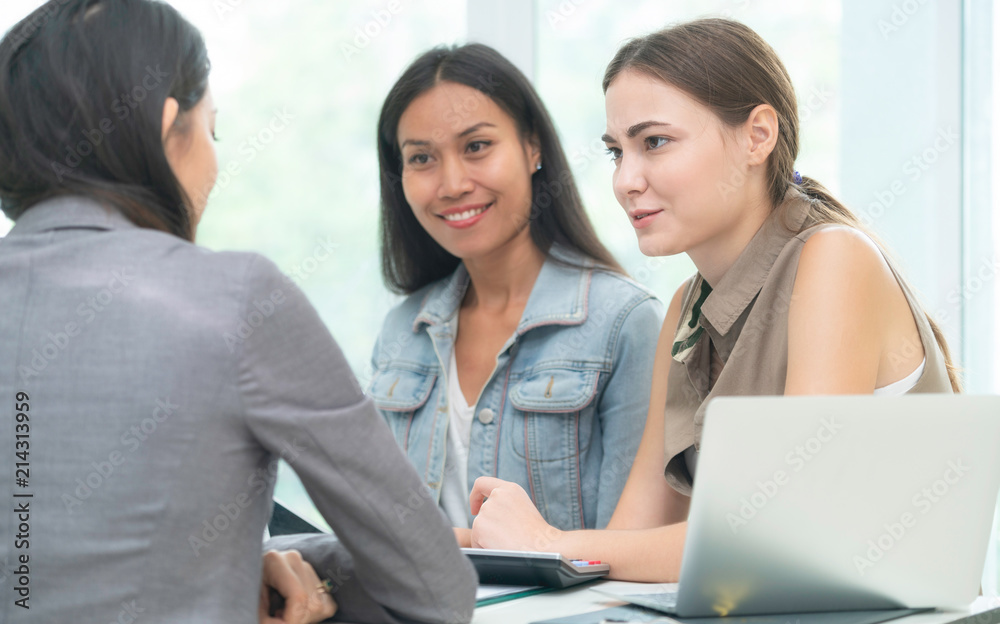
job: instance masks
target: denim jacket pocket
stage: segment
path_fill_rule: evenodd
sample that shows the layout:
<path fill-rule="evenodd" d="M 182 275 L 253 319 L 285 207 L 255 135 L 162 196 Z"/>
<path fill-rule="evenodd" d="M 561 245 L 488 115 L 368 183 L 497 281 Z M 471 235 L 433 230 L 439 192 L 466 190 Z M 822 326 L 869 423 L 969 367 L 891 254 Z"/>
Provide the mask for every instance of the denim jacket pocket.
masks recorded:
<path fill-rule="evenodd" d="M 409 428 L 415 412 L 425 405 L 433 390 L 437 375 L 398 368 L 390 368 L 376 371 L 371 383 L 369 393 L 376 406 L 386 420 L 398 442 L 403 448 L 407 448 Z"/>
<path fill-rule="evenodd" d="M 555 462 L 576 457 L 588 448 L 593 437 L 591 429 L 592 418 L 580 418 L 582 412 L 595 409 L 594 402 L 598 389 L 599 371 L 561 368 L 539 370 L 527 376 L 515 385 L 509 396 L 511 404 L 523 423 L 524 436 L 514 435 L 514 453 L 530 461 Z"/>

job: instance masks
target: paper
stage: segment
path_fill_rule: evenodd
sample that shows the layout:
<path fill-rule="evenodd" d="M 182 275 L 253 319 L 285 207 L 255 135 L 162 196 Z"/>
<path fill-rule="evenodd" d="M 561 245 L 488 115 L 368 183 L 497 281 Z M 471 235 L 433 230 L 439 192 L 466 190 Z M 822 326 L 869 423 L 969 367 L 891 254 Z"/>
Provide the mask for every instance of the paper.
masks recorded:
<path fill-rule="evenodd" d="M 541 589 L 541 586 L 522 586 L 500 585 L 481 585 L 477 588 L 476 595 L 476 599 L 477 603 L 481 601 L 518 593 Z"/>

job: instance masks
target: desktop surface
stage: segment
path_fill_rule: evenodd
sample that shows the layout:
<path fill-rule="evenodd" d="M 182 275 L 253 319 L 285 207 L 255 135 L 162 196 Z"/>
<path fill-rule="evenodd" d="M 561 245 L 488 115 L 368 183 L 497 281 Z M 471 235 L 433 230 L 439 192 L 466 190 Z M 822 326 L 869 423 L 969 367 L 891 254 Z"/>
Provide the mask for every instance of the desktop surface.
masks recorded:
<path fill-rule="evenodd" d="M 617 581 L 599 581 L 592 583 L 477 608 L 471 624 L 523 624 L 597 611 L 627 604 L 605 597 L 588 589 L 594 586 L 613 593 L 630 594 L 660 592 L 677 589 L 676 584 L 633 583 Z M 967 608 L 920 613 L 904 618 L 893 620 L 894 624 L 1000 624 L 1000 597 L 980 597 Z"/>

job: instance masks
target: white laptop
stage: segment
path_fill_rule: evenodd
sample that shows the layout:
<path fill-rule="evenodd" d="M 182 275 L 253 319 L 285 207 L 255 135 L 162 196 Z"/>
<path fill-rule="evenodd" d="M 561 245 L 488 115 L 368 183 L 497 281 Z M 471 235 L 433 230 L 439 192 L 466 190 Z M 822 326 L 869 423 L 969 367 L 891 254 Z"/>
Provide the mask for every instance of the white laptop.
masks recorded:
<path fill-rule="evenodd" d="M 678 593 L 615 597 L 680 616 L 706 616 L 966 606 L 978 595 L 1000 484 L 1000 396 L 924 395 L 901 396 L 779 397 L 717 398 L 708 405 L 692 500 Z"/>

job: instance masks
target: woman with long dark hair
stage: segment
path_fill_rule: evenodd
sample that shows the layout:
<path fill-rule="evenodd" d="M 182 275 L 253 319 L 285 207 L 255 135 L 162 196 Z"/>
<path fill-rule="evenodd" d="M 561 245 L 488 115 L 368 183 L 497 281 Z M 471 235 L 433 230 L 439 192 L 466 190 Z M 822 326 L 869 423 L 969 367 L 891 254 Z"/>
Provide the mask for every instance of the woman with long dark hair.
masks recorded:
<path fill-rule="evenodd" d="M 882 248 L 856 217 L 819 183 L 793 170 L 799 144 L 796 99 L 788 74 L 774 50 L 750 28 L 731 20 L 708 19 L 682 24 L 625 43 L 611 61 L 604 78 L 608 130 L 603 137 L 615 166 L 613 189 L 635 230 L 644 255 L 688 254 L 699 271 L 675 292 L 660 334 L 645 432 L 625 489 L 607 531 L 562 531 L 548 524 L 519 485 L 485 477 L 474 485 L 472 543 L 485 548 L 513 548 L 537 541 L 542 549 L 609 562 L 614 578 L 641 581 L 677 581 L 705 409 L 712 397 L 742 395 L 951 393 L 961 390 L 944 338 Z"/>
<path fill-rule="evenodd" d="M 419 505 L 424 487 L 352 374 L 334 340 L 302 293 L 268 260 L 251 253 L 214 253 L 191 244 L 217 170 L 208 56 L 201 34 L 166 3 L 144 0 L 52 0 L 27 17 L 0 41 L 0 203 L 16 226 L 0 243 L 0 350 L 6 363 L 0 375 L 0 470 L 13 491 L 0 526 L 3 591 L 0 622 L 241 622 L 312 621 L 338 614 L 352 621 L 469 621 L 474 599 L 475 574 L 433 505 Z M 265 555 L 262 583 L 261 548 L 279 456 L 291 464 L 338 537 L 321 536 L 281 542 L 302 552 Z M 277 589 L 289 602 L 276 611 L 267 588 Z M 395 507 L 403 499 L 413 504 L 403 519 Z"/>
<path fill-rule="evenodd" d="M 481 475 L 497 476 L 522 484 L 549 523 L 565 529 L 604 527 L 617 503 L 641 435 L 655 345 L 649 339 L 662 320 L 662 306 L 650 292 L 629 279 L 597 237 L 584 210 L 552 121 L 529 81 L 509 61 L 488 46 L 471 44 L 452 48 L 436 48 L 418 57 L 403 73 L 386 98 L 378 124 L 383 275 L 389 288 L 408 297 L 387 316 L 373 355 L 371 395 L 439 505 L 458 529 L 468 529 L 470 484 Z"/>

